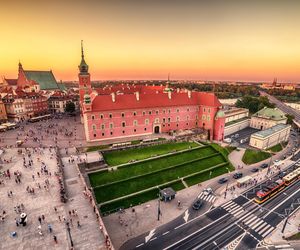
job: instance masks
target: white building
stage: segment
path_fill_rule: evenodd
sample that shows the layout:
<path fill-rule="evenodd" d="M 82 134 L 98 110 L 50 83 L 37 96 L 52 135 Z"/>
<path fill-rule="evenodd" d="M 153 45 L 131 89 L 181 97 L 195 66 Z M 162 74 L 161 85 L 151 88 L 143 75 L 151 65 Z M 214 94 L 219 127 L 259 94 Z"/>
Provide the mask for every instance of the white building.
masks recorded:
<path fill-rule="evenodd" d="M 260 131 L 253 134 L 251 136 L 249 145 L 256 148 L 261 149 L 267 149 L 276 145 L 283 142 L 288 141 L 289 136 L 290 134 L 290 130 L 291 126 L 289 125 L 282 124 L 278 124 L 274 126 L 265 130 Z"/>
<path fill-rule="evenodd" d="M 250 126 L 250 127 L 258 129 L 263 130 L 270 128 L 278 124 L 286 124 L 287 122 L 287 118 L 283 112 L 280 109 L 276 108 L 270 108 L 264 107 L 264 108 L 260 110 L 251 117 Z"/>

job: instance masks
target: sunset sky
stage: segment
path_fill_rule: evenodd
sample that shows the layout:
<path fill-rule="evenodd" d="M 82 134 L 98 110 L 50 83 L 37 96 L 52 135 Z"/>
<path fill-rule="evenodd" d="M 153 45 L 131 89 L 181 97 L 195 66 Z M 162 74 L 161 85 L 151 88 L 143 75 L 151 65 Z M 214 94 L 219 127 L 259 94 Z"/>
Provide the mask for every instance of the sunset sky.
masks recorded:
<path fill-rule="evenodd" d="M 12 0 L 8 1 L 0 0 L 1 11 L 0 20 L 0 74 L 10 78 L 16 78 L 18 61 L 22 62 L 24 69 L 53 70 L 57 80 L 77 80 L 78 66 L 80 59 L 80 39 L 84 40 L 86 61 L 89 65 L 93 80 L 120 79 L 166 79 L 169 71 L 172 79 L 236 80 L 257 81 L 271 81 L 275 76 L 281 81 L 300 82 L 300 1 L 248 1 L 154 0 L 121 0 L 81 0 L 47 0 Z"/>

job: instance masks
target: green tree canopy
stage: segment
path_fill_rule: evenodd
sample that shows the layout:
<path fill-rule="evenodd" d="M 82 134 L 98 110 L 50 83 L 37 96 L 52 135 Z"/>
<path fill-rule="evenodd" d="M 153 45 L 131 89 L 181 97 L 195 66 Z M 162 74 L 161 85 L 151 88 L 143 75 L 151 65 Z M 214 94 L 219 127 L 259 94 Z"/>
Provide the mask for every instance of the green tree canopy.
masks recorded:
<path fill-rule="evenodd" d="M 241 108 L 245 108 L 249 109 L 249 112 L 253 114 L 265 107 L 274 108 L 275 106 L 274 104 L 269 102 L 268 98 L 264 96 L 256 97 L 254 97 L 247 95 L 245 96 L 244 96 L 236 102 L 236 106 Z"/>
<path fill-rule="evenodd" d="M 69 113 L 73 113 L 75 110 L 75 104 L 72 102 L 67 102 L 66 106 L 65 111 Z"/>

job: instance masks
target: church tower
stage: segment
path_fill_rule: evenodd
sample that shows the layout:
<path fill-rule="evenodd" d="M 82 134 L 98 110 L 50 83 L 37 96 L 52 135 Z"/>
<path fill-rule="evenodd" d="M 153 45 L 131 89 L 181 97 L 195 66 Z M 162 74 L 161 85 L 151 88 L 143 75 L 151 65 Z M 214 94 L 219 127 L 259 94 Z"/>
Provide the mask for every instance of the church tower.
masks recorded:
<path fill-rule="evenodd" d="M 91 94 L 92 90 L 91 86 L 90 75 L 88 72 L 88 68 L 89 68 L 85 61 L 84 57 L 83 42 L 82 40 L 81 43 L 81 61 L 79 67 L 78 65 L 79 71 L 79 75 L 78 73 L 79 81 L 79 87 L 80 103 L 83 103 L 84 101 L 84 96 L 87 94 Z"/>

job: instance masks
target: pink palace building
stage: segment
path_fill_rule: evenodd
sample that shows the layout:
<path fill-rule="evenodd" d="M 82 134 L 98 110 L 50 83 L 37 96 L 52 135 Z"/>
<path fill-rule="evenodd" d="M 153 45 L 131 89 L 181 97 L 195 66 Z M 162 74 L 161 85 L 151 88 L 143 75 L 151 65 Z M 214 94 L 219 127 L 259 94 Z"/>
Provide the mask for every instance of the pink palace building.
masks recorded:
<path fill-rule="evenodd" d="M 222 106 L 218 99 L 213 93 L 201 92 L 195 92 L 178 89 L 174 91 L 167 87 L 162 86 L 120 85 L 98 89 L 92 89 L 88 67 L 84 58 L 83 47 L 82 49 L 81 62 L 79 66 L 79 84 L 80 102 L 86 138 L 88 142 L 139 136 L 163 133 L 167 133 L 172 131 L 199 128 L 206 130 L 209 140 L 223 140 L 225 120 L 224 112 L 221 110 Z"/>

